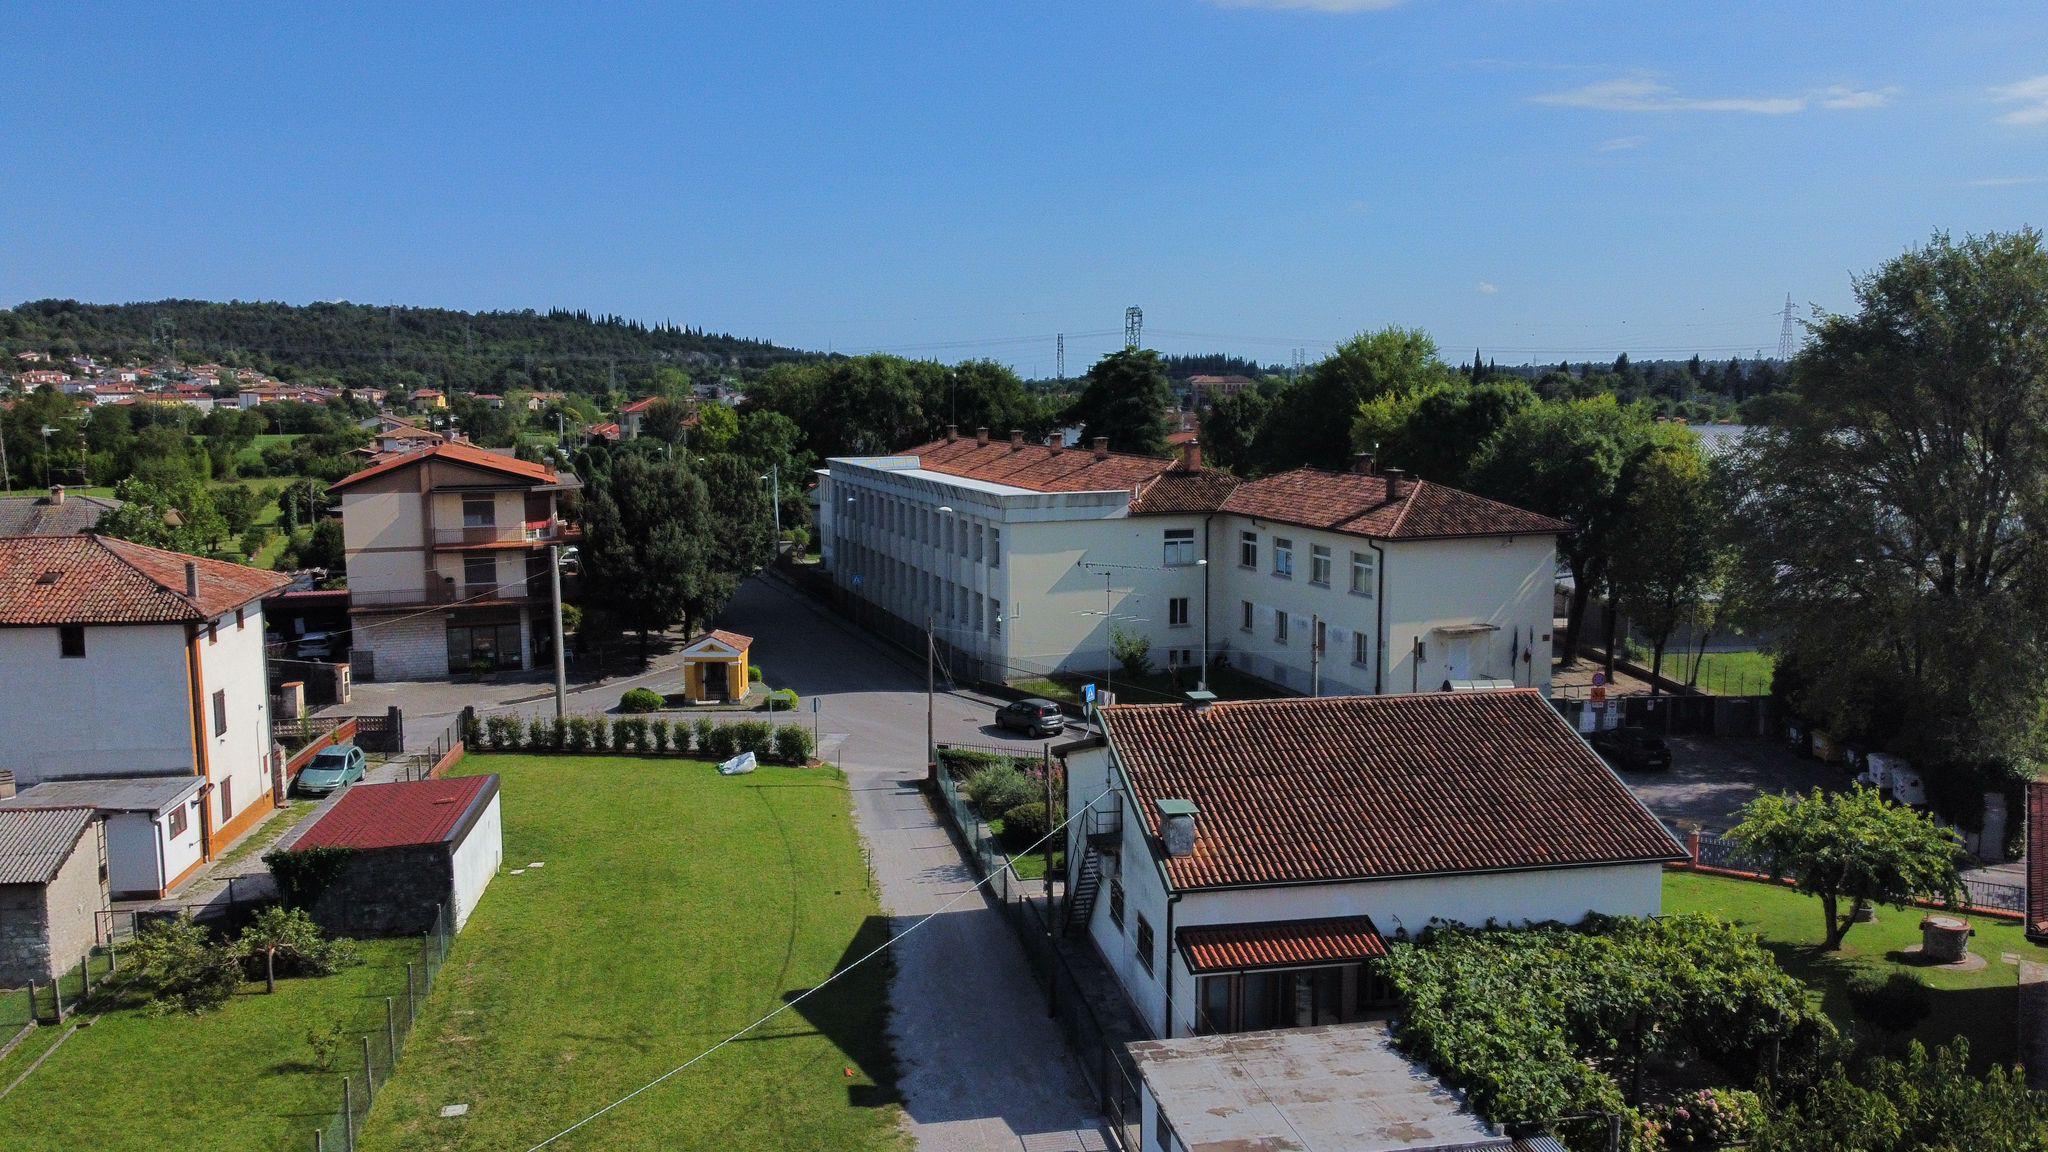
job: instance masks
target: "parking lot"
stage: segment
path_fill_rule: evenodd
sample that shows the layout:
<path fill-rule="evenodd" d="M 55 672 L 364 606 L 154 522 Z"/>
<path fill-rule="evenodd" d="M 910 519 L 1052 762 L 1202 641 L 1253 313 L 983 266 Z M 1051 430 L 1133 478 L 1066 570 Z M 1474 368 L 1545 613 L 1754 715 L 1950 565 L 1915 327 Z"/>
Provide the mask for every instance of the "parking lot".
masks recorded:
<path fill-rule="evenodd" d="M 1806 792 L 1816 787 L 1832 789 L 1846 788 L 1852 779 L 1845 770 L 1797 755 L 1779 742 L 1756 739 L 1667 736 L 1672 753 L 1673 765 L 1668 771 L 1620 773 L 1651 811 L 1671 825 L 1696 825 L 1707 831 L 1723 832 L 1739 821 L 1739 810 L 1752 798 L 1764 792 Z"/>

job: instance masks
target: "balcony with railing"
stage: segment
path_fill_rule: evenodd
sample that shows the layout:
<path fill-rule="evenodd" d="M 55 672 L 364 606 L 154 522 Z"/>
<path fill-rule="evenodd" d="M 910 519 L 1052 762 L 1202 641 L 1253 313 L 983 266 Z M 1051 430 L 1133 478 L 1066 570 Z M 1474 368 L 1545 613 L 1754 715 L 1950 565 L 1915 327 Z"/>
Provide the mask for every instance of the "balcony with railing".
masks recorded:
<path fill-rule="evenodd" d="M 434 547 L 451 549 L 524 545 L 534 547 L 573 543 L 580 539 L 580 527 L 561 518 L 508 524 L 470 525 L 454 528 L 437 528 L 431 533 Z"/>
<path fill-rule="evenodd" d="M 394 609 L 524 601 L 535 596 L 525 582 L 459 582 L 445 579 L 423 588 L 389 589 L 350 589 L 351 608 L 387 608 Z M 545 597 L 549 592 L 544 585 L 538 595 Z"/>

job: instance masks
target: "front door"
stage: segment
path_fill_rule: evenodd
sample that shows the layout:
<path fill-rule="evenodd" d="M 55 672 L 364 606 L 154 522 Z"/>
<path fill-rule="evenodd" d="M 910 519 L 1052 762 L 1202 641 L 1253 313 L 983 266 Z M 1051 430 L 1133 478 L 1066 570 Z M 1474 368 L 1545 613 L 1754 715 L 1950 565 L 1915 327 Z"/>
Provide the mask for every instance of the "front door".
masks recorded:
<path fill-rule="evenodd" d="M 1448 667 L 1447 679 L 1455 681 L 1472 679 L 1472 664 L 1473 636 L 1458 636 L 1448 638 L 1446 644 L 1446 656 Z"/>

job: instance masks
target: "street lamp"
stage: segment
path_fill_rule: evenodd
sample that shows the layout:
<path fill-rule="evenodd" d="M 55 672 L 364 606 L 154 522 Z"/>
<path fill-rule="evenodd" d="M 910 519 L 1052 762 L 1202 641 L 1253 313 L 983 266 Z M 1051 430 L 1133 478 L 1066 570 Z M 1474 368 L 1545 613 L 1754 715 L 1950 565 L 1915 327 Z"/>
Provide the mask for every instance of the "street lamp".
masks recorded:
<path fill-rule="evenodd" d="M 775 556 L 779 559 L 782 540 L 782 531 L 780 526 L 779 503 L 779 464 L 771 464 L 770 473 L 758 477 L 757 479 L 771 483 L 771 498 L 774 516 L 775 544 Z"/>

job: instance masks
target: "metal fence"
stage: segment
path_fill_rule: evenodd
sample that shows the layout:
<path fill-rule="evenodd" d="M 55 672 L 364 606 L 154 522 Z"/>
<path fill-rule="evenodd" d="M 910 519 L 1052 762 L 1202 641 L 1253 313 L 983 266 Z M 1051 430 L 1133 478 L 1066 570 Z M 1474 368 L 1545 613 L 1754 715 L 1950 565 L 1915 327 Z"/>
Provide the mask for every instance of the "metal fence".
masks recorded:
<path fill-rule="evenodd" d="M 363 1035 L 339 1046 L 335 1063 L 349 1070 L 334 1087 L 335 1111 L 312 1133 L 310 1147 L 316 1152 L 355 1152 L 377 1094 L 389 1083 L 425 999 L 444 963 L 455 933 L 452 908 L 444 903 L 437 912 L 435 928 L 422 936 L 418 959 L 406 964 L 406 989 L 402 997 L 386 997 L 384 1029 Z"/>
<path fill-rule="evenodd" d="M 0 1044 L 10 1039 L 15 1031 L 32 1021 L 44 1024 L 58 1023 L 101 994 L 111 976 L 118 970 L 119 959 L 114 947 L 96 947 L 59 974 L 54 981 L 36 981 L 23 988 L 0 991 Z"/>
<path fill-rule="evenodd" d="M 1060 945 L 1058 912 L 1045 881 L 1020 878 L 997 840 L 975 812 L 949 770 L 938 773 L 940 803 L 979 877 L 987 881 L 985 889 L 1017 936 L 1030 969 L 1048 995 L 1049 1009 L 1121 1146 L 1129 1152 L 1140 1150 L 1139 1075 L 1124 1045 L 1146 1037 L 1105 1020 L 1090 997 L 1101 992 L 1100 980 L 1084 980 Z M 992 747 L 974 750 L 997 752 L 1027 761 L 1035 758 Z"/>
<path fill-rule="evenodd" d="M 1735 841 L 1721 836 L 1702 834 L 1698 837 L 1698 866 L 1762 877 L 1769 875 L 1768 865 L 1747 855 Z M 1962 879 L 1963 903 L 1972 908 L 2021 914 L 2027 910 L 2025 886 L 2001 883 L 1967 876 Z"/>

